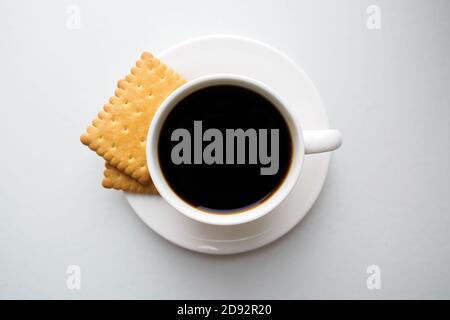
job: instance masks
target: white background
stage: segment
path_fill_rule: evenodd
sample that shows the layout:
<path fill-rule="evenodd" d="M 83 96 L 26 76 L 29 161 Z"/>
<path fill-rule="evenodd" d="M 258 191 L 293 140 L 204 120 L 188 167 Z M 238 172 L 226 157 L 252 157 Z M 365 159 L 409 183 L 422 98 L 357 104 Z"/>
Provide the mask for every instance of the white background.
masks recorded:
<path fill-rule="evenodd" d="M 259 1 L 193 1 L 2 1 L 0 5 L 1 44 L 0 147 L 0 298 L 364 298 L 450 298 L 450 154 L 449 150 L 450 122 L 450 3 L 446 1 Z M 343 147 L 333 156 L 328 178 L 319 200 L 303 221 L 287 235 L 269 246 L 247 254 L 219 257 L 196 254 L 174 246 L 147 228 L 132 211 L 121 193 L 101 188 L 103 161 L 79 142 L 79 136 L 114 91 L 117 81 L 127 73 L 142 51 L 159 52 L 181 41 L 197 36 L 217 33 L 236 34 L 261 40 L 283 51 L 303 67 L 318 88 L 328 112 L 331 126 L 342 130 L 345 140 Z M 72 264 L 80 265 L 82 272 L 82 287 L 78 292 L 66 288 L 66 267 Z M 366 286 L 366 267 L 372 264 L 380 265 L 382 273 L 382 290 L 368 290 Z M 366 9 L 371 3 L 380 6 L 382 15 L 381 30 L 368 30 Z M 81 8 L 81 29 L 68 30 L 66 9 L 72 3 Z"/>

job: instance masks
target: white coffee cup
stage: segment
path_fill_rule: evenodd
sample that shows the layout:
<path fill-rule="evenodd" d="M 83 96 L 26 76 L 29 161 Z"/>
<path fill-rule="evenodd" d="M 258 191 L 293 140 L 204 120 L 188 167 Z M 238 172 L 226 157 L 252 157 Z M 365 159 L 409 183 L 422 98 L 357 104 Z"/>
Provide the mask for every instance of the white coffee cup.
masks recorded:
<path fill-rule="evenodd" d="M 342 144 L 342 137 L 340 132 L 336 130 L 302 130 L 301 125 L 298 120 L 294 118 L 282 99 L 271 89 L 259 81 L 243 76 L 228 74 L 218 74 L 197 78 L 188 82 L 177 89 L 162 103 L 153 117 L 148 133 L 146 154 L 149 171 L 154 184 L 162 197 L 172 206 L 187 217 L 202 223 L 217 225 L 233 225 L 245 223 L 258 219 L 271 211 L 283 201 L 294 187 L 297 182 L 301 172 L 305 155 L 331 151 L 336 149 Z M 223 214 L 205 212 L 205 209 L 198 209 L 186 202 L 173 191 L 164 176 L 159 163 L 158 148 L 159 137 L 163 123 L 171 111 L 179 102 L 192 93 L 205 88 L 218 85 L 234 85 L 254 91 L 266 98 L 279 110 L 288 125 L 291 136 L 293 149 L 290 168 L 284 179 L 276 191 L 266 200 L 255 206 L 235 213 Z"/>

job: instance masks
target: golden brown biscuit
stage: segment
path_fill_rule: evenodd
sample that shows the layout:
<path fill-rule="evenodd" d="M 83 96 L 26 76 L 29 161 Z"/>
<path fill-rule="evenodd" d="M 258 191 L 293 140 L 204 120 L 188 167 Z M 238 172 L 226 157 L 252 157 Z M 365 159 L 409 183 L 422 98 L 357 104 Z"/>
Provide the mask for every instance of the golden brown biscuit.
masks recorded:
<path fill-rule="evenodd" d="M 124 80 L 120 80 L 114 96 L 110 98 L 108 102 L 103 109 L 81 137 L 80 141 L 101 156 L 112 166 L 146 186 L 152 182 L 147 168 L 145 151 L 147 132 L 152 118 L 157 108 L 168 95 L 186 81 L 149 53 L 144 52 L 134 67 Z"/>
<path fill-rule="evenodd" d="M 102 184 L 105 188 L 112 188 L 125 191 L 131 192 L 152 194 L 157 195 L 158 193 L 152 182 L 148 185 L 143 185 L 138 182 L 107 163 L 105 165 L 104 176 Z"/>

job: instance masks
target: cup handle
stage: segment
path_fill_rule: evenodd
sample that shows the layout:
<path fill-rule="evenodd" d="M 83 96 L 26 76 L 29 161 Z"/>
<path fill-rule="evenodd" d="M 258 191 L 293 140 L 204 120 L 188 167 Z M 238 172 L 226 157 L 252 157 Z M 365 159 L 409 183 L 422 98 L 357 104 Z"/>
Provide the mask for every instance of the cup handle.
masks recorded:
<path fill-rule="evenodd" d="M 335 150 L 341 146 L 342 142 L 342 135 L 339 130 L 304 130 L 303 132 L 305 147 L 305 154 L 312 154 L 326 152 Z"/>

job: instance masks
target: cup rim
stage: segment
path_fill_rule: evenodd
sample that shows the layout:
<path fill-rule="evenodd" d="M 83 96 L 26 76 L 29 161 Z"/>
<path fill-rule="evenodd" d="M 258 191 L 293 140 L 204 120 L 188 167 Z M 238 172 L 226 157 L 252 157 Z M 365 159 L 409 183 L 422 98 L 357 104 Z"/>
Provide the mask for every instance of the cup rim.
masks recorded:
<path fill-rule="evenodd" d="M 148 131 L 146 148 L 147 166 L 154 185 L 162 197 L 173 207 L 187 217 L 202 223 L 214 225 L 236 225 L 246 223 L 260 218 L 274 209 L 288 196 L 298 180 L 303 166 L 304 154 L 304 146 L 303 135 L 300 123 L 294 117 L 289 108 L 274 91 L 262 82 L 245 76 L 233 74 L 215 74 L 199 77 L 187 82 L 171 93 L 160 105 L 153 117 Z M 220 214 L 196 208 L 180 198 L 170 186 L 166 180 L 159 164 L 158 147 L 159 134 L 165 119 L 176 105 L 184 98 L 192 93 L 204 88 L 216 85 L 226 85 L 226 84 L 239 86 L 254 91 L 268 99 L 279 111 L 287 123 L 291 135 L 292 145 L 292 157 L 290 166 L 284 180 L 272 195 L 260 204 L 246 209 L 224 214 Z"/>

